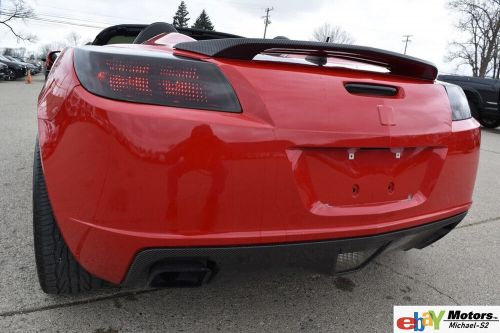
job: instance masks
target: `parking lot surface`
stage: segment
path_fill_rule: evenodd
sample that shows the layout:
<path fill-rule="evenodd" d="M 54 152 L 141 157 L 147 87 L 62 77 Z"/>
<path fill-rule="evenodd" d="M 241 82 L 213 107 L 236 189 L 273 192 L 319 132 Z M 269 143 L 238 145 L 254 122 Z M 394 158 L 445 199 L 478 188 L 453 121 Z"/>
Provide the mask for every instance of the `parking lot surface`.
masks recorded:
<path fill-rule="evenodd" d="M 464 221 L 447 236 L 427 249 L 385 254 L 361 272 L 341 277 L 334 277 L 320 274 L 292 264 L 275 265 L 263 263 L 251 263 L 220 272 L 214 282 L 201 288 L 152 290 L 109 289 L 81 296 L 48 296 L 40 290 L 37 279 L 32 244 L 31 191 L 33 151 L 36 134 L 36 98 L 43 84 L 43 75 L 37 75 L 30 86 L 21 81 L 0 83 L 0 332 L 93 332 L 97 333 L 130 332 L 206 332 L 213 331 L 236 332 L 288 332 L 292 331 L 331 332 L 391 332 L 393 305 L 500 305 L 500 130 L 483 130 L 480 167 L 474 197 L 474 206 Z"/>

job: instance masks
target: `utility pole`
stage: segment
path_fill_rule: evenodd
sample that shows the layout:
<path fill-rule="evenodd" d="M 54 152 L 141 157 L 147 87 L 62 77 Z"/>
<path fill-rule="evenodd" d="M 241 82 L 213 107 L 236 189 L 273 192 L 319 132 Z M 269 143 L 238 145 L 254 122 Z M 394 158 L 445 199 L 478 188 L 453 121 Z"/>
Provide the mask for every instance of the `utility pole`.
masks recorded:
<path fill-rule="evenodd" d="M 406 56 L 407 52 L 407 49 L 408 43 L 412 42 L 410 38 L 414 35 L 403 35 L 404 38 L 403 43 L 405 43 L 404 53 Z"/>
<path fill-rule="evenodd" d="M 263 38 L 265 39 L 266 38 L 267 28 L 269 24 L 271 24 L 270 18 L 269 16 L 269 12 L 275 9 L 274 8 L 274 7 L 269 8 L 269 7 L 265 9 L 266 13 L 266 15 L 261 18 L 264 18 L 265 29 L 264 30 L 264 34 Z"/>

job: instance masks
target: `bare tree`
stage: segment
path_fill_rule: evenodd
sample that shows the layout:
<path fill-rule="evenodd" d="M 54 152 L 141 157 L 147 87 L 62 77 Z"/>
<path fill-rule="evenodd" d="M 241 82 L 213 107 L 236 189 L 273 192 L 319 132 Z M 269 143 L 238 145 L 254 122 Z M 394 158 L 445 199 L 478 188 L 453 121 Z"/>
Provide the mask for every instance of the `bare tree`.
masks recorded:
<path fill-rule="evenodd" d="M 71 31 L 66 37 L 66 41 L 68 42 L 69 46 L 77 46 L 82 44 L 82 39 L 81 35 L 74 31 Z"/>
<path fill-rule="evenodd" d="M 24 59 L 26 54 L 26 49 L 25 47 L 22 47 L 18 48 L 5 48 L 3 51 L 3 55 L 13 56 L 16 57 Z"/>
<path fill-rule="evenodd" d="M 498 79 L 500 79 L 500 37 L 499 35 L 497 39 L 496 48 L 495 46 L 496 52 L 494 53 L 493 60 L 493 72 L 492 77 Z"/>
<path fill-rule="evenodd" d="M 54 51 L 59 51 L 63 49 L 69 45 L 65 42 L 63 41 L 59 41 L 57 42 L 47 43 L 40 46 L 39 50 L 37 53 L 37 58 L 42 58 L 46 57 L 49 52 Z"/>
<path fill-rule="evenodd" d="M 344 44 L 351 44 L 355 42 L 355 39 L 347 32 L 338 26 L 332 25 L 330 23 L 326 23 L 316 28 L 313 33 L 313 40 L 322 42 L 326 42 Z"/>
<path fill-rule="evenodd" d="M 9 29 L 14 36 L 19 40 L 23 40 L 27 41 L 32 42 L 36 41 L 36 36 L 32 34 L 25 34 L 17 31 L 12 27 L 12 23 L 16 21 L 16 20 L 20 20 L 25 22 L 29 19 L 34 17 L 34 13 L 32 9 L 26 4 L 24 0 L 10 0 L 12 8 L 2 9 L 0 20 L 0 25 L 4 26 Z"/>
<path fill-rule="evenodd" d="M 42 59 L 46 57 L 47 57 L 48 53 L 53 50 L 52 46 L 49 44 L 45 44 L 41 46 L 40 46 L 39 50 L 37 53 L 37 58 Z"/>
<path fill-rule="evenodd" d="M 474 77 L 484 77 L 488 74 L 498 75 L 498 61 L 500 30 L 500 0 L 449 0 L 449 7 L 461 14 L 461 17 L 457 24 L 457 28 L 468 36 L 465 41 L 456 41 L 452 42 L 450 51 L 448 57 L 450 61 L 459 60 L 459 66 L 464 65 L 470 65 Z"/>

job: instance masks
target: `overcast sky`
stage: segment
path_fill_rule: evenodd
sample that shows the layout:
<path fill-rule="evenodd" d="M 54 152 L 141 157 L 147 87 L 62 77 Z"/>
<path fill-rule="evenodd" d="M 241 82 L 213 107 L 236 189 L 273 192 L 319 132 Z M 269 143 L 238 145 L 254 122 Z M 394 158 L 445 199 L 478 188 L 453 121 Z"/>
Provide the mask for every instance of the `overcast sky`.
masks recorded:
<path fill-rule="evenodd" d="M 434 62 L 442 73 L 450 73 L 455 71 L 457 65 L 448 63 L 445 59 L 449 42 L 460 35 L 453 26 L 456 18 L 446 6 L 447 0 L 252 0 L 220 0 L 214 1 L 186 0 L 192 24 L 202 9 L 206 9 L 216 30 L 251 37 L 262 37 L 264 26 L 262 17 L 266 7 L 275 7 L 270 16 L 272 23 L 268 28 L 268 37 L 283 35 L 293 39 L 309 40 L 315 27 L 327 22 L 341 27 L 355 38 L 355 44 L 375 47 L 403 53 L 404 48 L 403 35 L 413 35 L 412 40 L 408 47 L 408 54 Z M 171 22 L 180 0 L 106 0 L 26 0 L 42 19 L 60 20 L 98 27 L 86 27 L 44 22 L 38 20 L 14 24 L 19 31 L 35 33 L 38 37 L 38 44 L 64 39 L 70 31 L 76 31 L 88 40 L 92 40 L 102 27 L 124 23 L 150 23 L 158 21 Z M 38 46 L 16 41 L 4 27 L 0 26 L 0 47 L 24 47 L 35 50 Z M 0 0 L 3 8 L 10 6 L 9 0 Z"/>

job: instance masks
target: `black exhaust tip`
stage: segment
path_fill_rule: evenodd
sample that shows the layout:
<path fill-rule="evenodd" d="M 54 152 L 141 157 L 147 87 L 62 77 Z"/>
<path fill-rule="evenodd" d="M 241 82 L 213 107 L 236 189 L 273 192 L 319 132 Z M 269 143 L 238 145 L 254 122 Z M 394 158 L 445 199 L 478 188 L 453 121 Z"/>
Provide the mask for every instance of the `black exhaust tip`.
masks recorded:
<path fill-rule="evenodd" d="M 208 260 L 175 260 L 158 263 L 151 269 L 150 276 L 149 286 L 153 288 L 194 287 L 198 287 L 206 283 L 210 282 L 218 271 L 216 263 Z"/>

